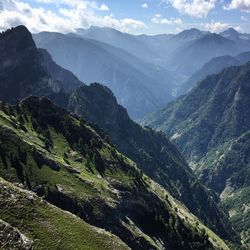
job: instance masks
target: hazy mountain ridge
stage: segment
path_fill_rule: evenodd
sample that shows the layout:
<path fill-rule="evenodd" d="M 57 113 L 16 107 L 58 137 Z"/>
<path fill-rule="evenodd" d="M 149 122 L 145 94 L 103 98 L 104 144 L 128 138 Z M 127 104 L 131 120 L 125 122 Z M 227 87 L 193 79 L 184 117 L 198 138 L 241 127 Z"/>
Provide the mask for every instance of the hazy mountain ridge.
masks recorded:
<path fill-rule="evenodd" d="M 232 66 L 237 66 L 242 65 L 250 61 L 250 52 L 245 52 L 235 56 L 226 56 L 216 57 L 212 59 L 208 62 L 199 70 L 190 77 L 181 87 L 180 93 L 184 94 L 190 90 L 195 86 L 199 83 L 198 82 L 204 79 L 208 76 L 213 74 L 217 74 L 222 70 L 225 68 Z"/>
<path fill-rule="evenodd" d="M 88 39 L 81 38 L 70 35 L 64 35 L 57 33 L 52 33 L 44 32 L 33 36 L 36 42 L 37 46 L 47 49 L 52 55 L 55 61 L 62 66 L 70 70 L 79 77 L 82 81 L 87 83 L 96 82 L 100 82 L 108 86 L 114 93 L 121 104 L 127 108 L 131 116 L 136 118 L 141 117 L 145 114 L 162 106 L 172 99 L 172 91 L 175 80 L 175 76 L 168 71 L 147 63 L 123 50 L 110 45 Z"/>
<path fill-rule="evenodd" d="M 84 30 L 79 30 L 75 33 L 83 37 L 92 39 L 106 43 L 116 47 L 121 48 L 133 55 L 137 55 L 139 57 L 147 60 L 150 62 L 155 59 L 157 58 L 157 54 L 153 52 L 150 47 L 146 44 L 142 42 L 135 36 L 127 33 L 123 33 L 115 29 L 109 28 L 102 28 L 94 26 L 92 26 L 88 29 Z"/>
<path fill-rule="evenodd" d="M 169 57 L 167 64 L 172 65 L 170 69 L 176 72 L 182 73 L 188 76 L 197 70 L 206 62 L 210 59 L 216 56 L 225 55 L 237 54 L 237 52 L 241 50 L 236 43 L 232 41 L 222 37 L 219 35 L 212 33 L 208 33 L 190 41 L 189 40 L 175 50 Z"/>
<path fill-rule="evenodd" d="M 246 33 L 241 33 L 234 29 L 234 28 L 230 28 L 220 33 L 220 35 L 231 40 L 248 40 L 250 39 L 250 35 Z"/>
<path fill-rule="evenodd" d="M 242 52 L 250 50 L 250 37 L 246 34 L 242 34 L 234 30 L 229 29 L 224 32 L 219 34 L 194 29 L 185 30 L 177 34 L 170 34 L 154 35 L 150 36 L 146 35 L 132 36 L 134 35 L 119 32 L 113 29 L 105 28 L 92 27 L 88 30 L 76 33 L 86 38 L 90 38 L 116 46 L 133 54 L 140 55 L 137 46 L 133 47 L 133 41 L 136 45 L 139 40 L 142 44 L 140 46 L 140 51 L 144 50 L 143 55 L 151 59 L 149 61 L 174 73 L 177 79 L 175 86 L 181 85 L 183 81 L 187 80 L 193 73 L 199 69 L 210 60 L 215 57 L 228 55 L 235 56 Z M 145 44 L 149 48 L 150 54 L 153 50 L 154 55 L 148 55 L 148 49 L 145 48 Z M 112 40 L 114 36 L 116 37 L 115 41 L 119 40 L 119 43 Z M 233 37 L 229 34 L 234 34 Z M 236 34 L 238 38 L 235 39 Z"/>
<path fill-rule="evenodd" d="M 237 34 L 238 39 L 233 39 L 231 35 L 232 29 L 229 29 L 224 32 L 219 34 L 201 31 L 195 29 L 191 29 L 176 35 L 177 37 L 183 33 L 186 35 L 180 37 L 184 38 L 187 37 L 183 45 L 178 47 L 170 59 L 170 63 L 176 62 L 177 65 L 173 65 L 181 72 L 189 76 L 200 68 L 211 59 L 215 57 L 228 55 L 235 56 L 240 53 L 250 50 L 250 36 L 247 36 L 247 34 L 242 34 L 234 30 Z M 242 40 L 241 36 L 243 36 L 246 38 Z M 184 61 L 181 60 L 181 56 L 183 56 Z M 235 32 L 233 37 L 235 38 Z M 178 57 L 180 60 L 179 62 Z"/>
<path fill-rule="evenodd" d="M 114 93 L 121 105 L 125 106 L 131 116 L 137 119 L 146 114 L 162 107 L 180 92 L 179 91 L 186 80 L 212 58 L 227 55 L 235 56 L 244 51 L 250 50 L 250 41 L 245 39 L 232 40 L 222 36 L 223 35 L 192 29 L 183 31 L 175 35 L 164 35 L 148 36 L 144 35 L 136 36 L 108 28 L 91 27 L 85 30 L 79 30 L 75 33 L 65 35 L 57 33 L 41 32 L 43 33 L 33 35 L 38 46 L 47 49 L 52 55 L 55 61 L 62 66 L 70 70 L 80 78 L 84 83 L 100 82 L 108 86 Z"/>

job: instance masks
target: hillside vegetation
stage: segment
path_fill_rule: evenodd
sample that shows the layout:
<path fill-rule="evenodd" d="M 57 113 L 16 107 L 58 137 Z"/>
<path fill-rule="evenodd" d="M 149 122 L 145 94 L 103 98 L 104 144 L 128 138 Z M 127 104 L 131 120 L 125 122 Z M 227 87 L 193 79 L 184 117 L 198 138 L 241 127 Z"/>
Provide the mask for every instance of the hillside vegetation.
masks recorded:
<path fill-rule="evenodd" d="M 228 249 L 225 243 L 206 227 L 182 205 L 174 199 L 171 195 L 141 172 L 133 162 L 118 152 L 110 142 L 105 134 L 82 120 L 72 115 L 43 98 L 31 97 L 15 107 L 1 103 L 0 120 L 1 127 L 0 132 L 1 151 L 0 164 L 0 173 L 2 178 L 17 185 L 26 190 L 31 190 L 59 208 L 69 211 L 88 223 L 105 229 L 116 235 L 132 249 L 163 249 L 167 246 L 171 249 L 198 249 Z M 92 234 L 96 230 L 78 219 L 57 209 L 53 208 L 37 198 L 33 201 L 34 206 L 27 205 L 34 199 L 26 200 L 26 192 L 19 189 L 15 193 L 20 196 L 20 202 L 25 209 L 19 210 L 21 214 L 12 212 L 13 206 L 12 200 L 2 199 L 4 206 L 1 206 L 1 218 L 12 226 L 21 226 L 16 222 L 23 217 L 23 223 L 19 230 L 32 239 L 39 228 L 27 214 L 37 213 L 36 219 L 45 217 L 51 227 L 58 225 L 58 228 L 53 239 L 48 236 L 49 231 L 41 225 L 41 230 L 44 230 L 45 239 L 38 240 L 37 244 L 57 244 L 58 238 L 57 233 L 61 235 L 60 230 L 69 233 L 73 222 L 77 225 L 72 237 L 72 241 L 79 240 L 78 229 L 85 226 L 86 236 L 91 238 L 88 242 L 92 248 L 91 234 L 96 240 L 96 234 Z M 112 239 L 105 240 L 100 232 L 100 244 L 105 245 Z M 118 244 L 125 248 L 127 247 L 114 237 L 114 246 Z M 1 181 L 2 185 L 10 185 L 10 193 L 14 186 Z M 1 194 L 5 197 L 6 193 L 1 188 Z M 68 218 L 62 222 L 60 216 Z M 27 228 L 27 224 L 31 223 L 31 228 Z M 31 213 L 25 210 L 31 209 Z M 66 223 L 61 225 L 56 223 Z"/>
<path fill-rule="evenodd" d="M 203 183 L 218 193 L 222 198 L 222 202 L 228 210 L 232 221 L 242 236 L 242 240 L 249 248 L 249 206 L 250 202 L 248 193 L 249 191 L 249 148 L 250 114 L 249 110 L 250 100 L 250 62 L 242 66 L 226 68 L 218 74 L 209 76 L 202 81 L 191 91 L 170 104 L 160 111 L 152 114 L 144 119 L 144 123 L 164 132 L 169 135 L 172 141 L 184 155 Z"/>

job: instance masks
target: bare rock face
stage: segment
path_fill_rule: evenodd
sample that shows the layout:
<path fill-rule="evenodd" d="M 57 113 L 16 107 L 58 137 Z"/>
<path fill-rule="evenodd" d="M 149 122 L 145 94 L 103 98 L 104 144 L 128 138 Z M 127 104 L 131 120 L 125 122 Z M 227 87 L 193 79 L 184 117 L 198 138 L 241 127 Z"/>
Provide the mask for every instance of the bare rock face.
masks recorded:
<path fill-rule="evenodd" d="M 11 226 L 11 225 L 0 219 L 0 246 L 4 247 L 1 249 L 12 250 L 29 250 L 34 249 L 33 246 L 33 241 L 32 241 L 27 237 L 24 235 L 17 229 Z"/>
<path fill-rule="evenodd" d="M 44 50 L 38 49 L 33 41 L 31 33 L 23 26 L 19 26 L 8 30 L 0 34 L 0 86 L 1 90 L 0 95 L 0 99 L 12 104 L 15 104 L 24 98 L 31 95 L 42 96 L 52 96 L 56 100 L 55 95 L 64 95 L 83 84 L 70 72 L 56 65 L 49 54 Z"/>

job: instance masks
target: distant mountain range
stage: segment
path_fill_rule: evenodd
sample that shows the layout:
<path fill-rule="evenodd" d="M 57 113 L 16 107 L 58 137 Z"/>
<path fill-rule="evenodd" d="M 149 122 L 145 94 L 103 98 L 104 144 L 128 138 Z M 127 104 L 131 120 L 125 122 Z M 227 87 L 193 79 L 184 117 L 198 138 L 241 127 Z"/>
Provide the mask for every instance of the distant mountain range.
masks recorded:
<path fill-rule="evenodd" d="M 18 51 L 18 60 L 10 60 L 6 71 L 5 64 L 1 62 L 0 71 L 4 78 L 0 82 L 0 88 L 9 94 L 2 100 L 16 104 L 20 99 L 30 95 L 45 96 L 59 105 L 75 113 L 75 116 L 63 109 L 56 106 L 45 98 L 31 97 L 14 107 L 2 102 L 0 122 L 1 128 L 1 152 L 9 152 L 0 156 L 1 176 L 8 181 L 22 183 L 24 189 L 31 189 L 59 208 L 70 211 L 89 223 L 112 232 L 133 249 L 160 249 L 167 246 L 171 249 L 206 249 L 227 248 L 224 242 L 202 224 L 207 225 L 225 240 L 238 244 L 238 238 L 221 207 L 217 205 L 219 198 L 200 183 L 181 155 L 165 136 L 150 129 L 141 127 L 130 119 L 125 109 L 118 104 L 113 94 L 108 88 L 96 83 L 89 86 L 82 83 L 70 73 L 54 63 L 49 55 L 43 50 L 37 49 L 28 30 L 21 26 L 0 35 L 2 50 L 6 51 L 5 58 L 12 58 L 14 51 Z M 31 51 L 32 67 L 23 67 L 27 62 L 27 56 Z M 15 79 L 6 86 L 6 79 L 14 72 Z M 14 84 L 20 87 L 10 96 Z M 50 83 L 55 80 L 59 87 L 55 89 Z M 36 76 L 31 82 L 29 76 Z M 18 215 L 12 214 L 6 220 Z M 115 240 L 113 244 L 122 244 Z"/>
<path fill-rule="evenodd" d="M 186 30 L 174 35 L 158 35 L 152 36 L 144 35 L 134 36 L 130 34 L 122 33 L 113 29 L 107 28 L 92 27 L 87 30 L 81 30 L 75 33 L 85 38 L 89 38 L 115 46 L 127 51 L 132 54 L 137 56 L 171 71 L 175 73 L 179 76 L 188 77 L 201 67 L 212 58 L 225 55 L 234 55 L 250 50 L 250 35 L 240 33 L 231 28 L 219 34 L 211 33 L 206 31 L 202 31 L 194 28 Z"/>
<path fill-rule="evenodd" d="M 179 94 L 182 94 L 187 92 L 197 85 L 198 82 L 204 79 L 208 76 L 210 75 L 219 73 L 221 70 L 231 66 L 237 66 L 242 65 L 250 61 L 250 52 L 245 52 L 235 56 L 226 56 L 216 57 L 212 59 L 204 65 L 201 69 L 196 72 L 184 83 L 182 85 L 180 88 Z"/>
<path fill-rule="evenodd" d="M 233 40 L 249 40 L 250 38 L 250 34 L 242 33 L 241 33 L 236 30 L 232 28 L 230 28 L 220 33 L 220 35 L 228 39 Z"/>
<path fill-rule="evenodd" d="M 171 52 L 165 64 L 170 67 L 171 70 L 182 73 L 187 76 L 188 76 L 194 72 L 198 69 L 206 62 L 212 58 L 216 56 L 225 55 L 233 55 L 245 49 L 235 42 L 225 38 L 217 34 L 211 33 L 207 33 L 195 39 L 189 40 L 186 37 L 185 43 L 181 40 L 182 45 L 178 47 L 175 51 Z"/>
<path fill-rule="evenodd" d="M 231 219 L 237 229 L 241 234 L 242 240 L 248 248 L 250 243 L 249 232 L 250 225 L 249 221 L 250 211 L 246 208 L 250 201 L 250 185 L 249 181 L 250 177 L 249 158 L 250 153 L 249 148 L 250 143 L 249 139 L 250 123 L 250 61 L 247 64 L 226 68 L 219 73 L 207 77 L 188 93 L 168 105 L 163 109 L 150 115 L 144 120 L 144 124 L 163 131 L 171 138 L 171 140 L 184 155 L 203 183 L 220 194 L 223 204 L 231 214 Z M 245 58 L 243 54 L 236 58 Z"/>
<path fill-rule="evenodd" d="M 152 61 L 156 60 L 158 56 L 157 55 L 148 45 L 142 42 L 135 36 L 127 33 L 123 33 L 117 30 L 112 28 L 108 28 L 104 27 L 104 28 L 93 26 L 89 27 L 91 28 L 85 30 L 83 29 L 78 29 L 76 33 L 79 36 L 91 39 L 105 43 L 124 50 L 128 52 L 133 55 L 151 62 Z"/>
<path fill-rule="evenodd" d="M 83 38 L 76 36 L 44 32 L 33 36 L 38 47 L 42 47 L 49 51 L 54 59 L 57 63 L 71 71 L 78 76 L 80 80 L 88 84 L 94 82 L 101 82 L 110 88 L 115 94 L 120 104 L 127 108 L 130 115 L 135 118 L 139 118 L 151 111 L 153 111 L 165 104 L 172 99 L 172 90 L 176 80 L 175 75 L 167 70 L 149 63 L 130 54 L 126 51 L 110 45 L 94 40 Z"/>
<path fill-rule="evenodd" d="M 154 36 L 142 35 L 137 36 L 120 32 L 114 29 L 108 28 L 92 27 L 86 30 L 78 29 L 76 33 L 64 34 L 44 32 L 33 35 L 36 45 L 49 51 L 56 63 L 73 72 L 82 81 L 87 84 L 94 82 L 100 82 L 109 87 L 114 93 L 119 103 L 125 107 L 132 118 L 139 119 L 148 113 L 152 112 L 162 107 L 188 88 L 186 85 L 190 85 L 188 79 L 199 70 L 214 57 L 227 56 L 235 56 L 240 53 L 250 50 L 250 42 L 248 34 L 242 34 L 233 29 L 231 29 L 219 34 L 212 33 L 195 29 L 186 30 L 174 35 L 156 35 Z"/>

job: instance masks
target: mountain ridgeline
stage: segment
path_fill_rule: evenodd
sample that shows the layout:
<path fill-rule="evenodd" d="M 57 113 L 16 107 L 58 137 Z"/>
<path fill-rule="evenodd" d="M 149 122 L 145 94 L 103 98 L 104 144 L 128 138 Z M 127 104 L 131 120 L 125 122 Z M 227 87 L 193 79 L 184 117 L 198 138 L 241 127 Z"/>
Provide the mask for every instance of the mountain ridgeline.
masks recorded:
<path fill-rule="evenodd" d="M 182 96 L 162 110 L 149 116 L 144 120 L 144 124 L 148 124 L 153 127 L 166 132 L 170 136 L 172 141 L 184 155 L 190 164 L 195 170 L 203 183 L 220 194 L 223 202 L 231 214 L 231 219 L 236 225 L 242 236 L 242 240 L 249 246 L 249 209 L 244 209 L 249 203 L 249 142 L 250 120 L 249 106 L 250 104 L 250 62 L 241 66 L 237 66 L 224 69 L 219 74 L 210 76 L 203 80 L 192 90 L 186 95 Z"/>
<path fill-rule="evenodd" d="M 52 61 L 51 57 L 45 50 L 37 49 L 31 35 L 24 26 L 18 26 L 18 27 L 0 34 L 0 51 L 1 55 L 0 62 L 0 85 L 1 89 L 0 94 L 0 99 L 8 102 L 14 104 L 31 94 L 41 96 L 49 96 L 52 98 L 56 98 L 70 92 L 82 84 L 72 73 L 61 68 Z"/>
<path fill-rule="evenodd" d="M 239 66 L 244 64 L 250 61 L 250 52 L 245 52 L 236 56 L 232 56 L 226 55 L 227 56 L 216 57 L 210 60 L 210 61 L 203 65 L 201 69 L 196 72 L 184 83 L 182 85 L 180 89 L 180 94 L 184 94 L 190 90 L 197 85 L 197 83 L 201 81 L 207 77 L 208 76 L 213 74 L 217 74 L 224 69 L 233 66 Z"/>
<path fill-rule="evenodd" d="M 20 195 L 24 213 L 15 214 L 13 204 L 7 198 L 1 211 L 2 224 L 13 231 L 12 227 L 17 227 L 20 232 L 30 238 L 30 242 L 39 248 L 46 248 L 50 243 L 55 247 L 56 241 L 71 249 L 64 240 L 51 237 L 49 228 L 43 226 L 40 236 L 36 224 L 30 222 L 26 217 L 30 210 L 24 198 L 28 196 L 27 190 L 31 190 L 35 201 L 30 214 L 38 214 L 42 220 L 47 211 L 51 211 L 51 215 L 44 218 L 52 226 L 66 216 L 64 210 L 71 212 L 65 225 L 61 225 L 65 234 L 72 231 L 71 222 L 78 224 L 69 241 L 80 245 L 84 239 L 79 238 L 79 230 L 84 227 L 90 239 L 89 248 L 94 249 L 93 235 L 97 227 L 109 231 L 114 243 L 109 249 L 166 249 L 229 249 L 223 240 L 227 240 L 228 244 L 239 244 L 239 239 L 219 201 L 219 197 L 215 193 L 208 190 L 197 178 L 177 149 L 163 134 L 141 126 L 130 119 L 127 112 L 117 101 L 111 90 L 101 84 L 95 83 L 88 86 L 78 80 L 73 74 L 54 63 L 51 56 L 45 50 L 37 48 L 28 30 L 23 25 L 0 34 L 1 50 L 4 56 L 0 60 L 0 85 L 2 101 L 0 107 L 0 169 L 1 185 L 11 193 L 17 190 Z M 109 241 L 102 238 L 106 231 L 99 231 L 100 244 L 107 246 Z M 39 211 L 39 202 L 48 201 Z M 22 225 L 18 225 L 17 221 L 25 218 Z M 5 197 L 9 194 L 2 191 L 1 196 Z M 50 203 L 55 206 L 52 212 Z M 57 231 L 58 235 L 63 232 Z"/>
<path fill-rule="evenodd" d="M 164 35 L 148 36 L 146 35 L 134 36 L 130 34 L 122 33 L 116 30 L 108 28 L 92 27 L 86 30 L 78 30 L 76 34 L 85 38 L 88 38 L 103 42 L 122 49 L 132 54 L 136 55 L 142 59 L 153 63 L 159 66 L 166 68 L 174 73 L 178 76 L 182 75 L 188 77 L 192 74 L 213 57 L 227 55 L 236 55 L 242 52 L 250 50 L 250 43 L 249 37 L 236 31 L 237 30 L 230 29 L 223 33 L 217 34 L 199 30 L 194 28 L 180 32 L 181 33 L 170 35 Z"/>

